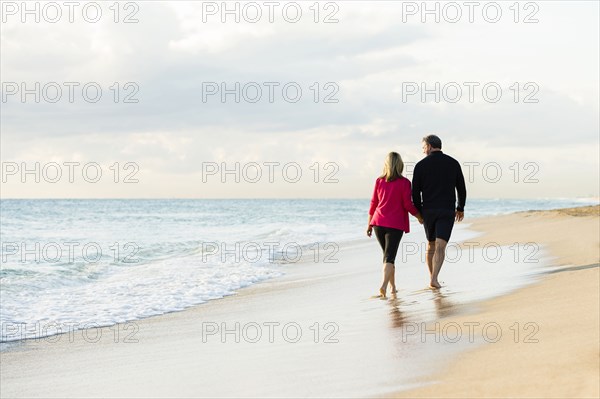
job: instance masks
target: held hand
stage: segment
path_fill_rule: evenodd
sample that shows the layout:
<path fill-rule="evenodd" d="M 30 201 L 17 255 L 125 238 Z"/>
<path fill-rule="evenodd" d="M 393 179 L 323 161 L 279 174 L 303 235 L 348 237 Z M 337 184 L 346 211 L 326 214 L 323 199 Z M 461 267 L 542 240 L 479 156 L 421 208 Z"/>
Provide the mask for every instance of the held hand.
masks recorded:
<path fill-rule="evenodd" d="M 419 212 L 416 216 L 416 217 L 418 221 L 422 226 L 423 223 L 423 219 L 421 214 Z"/>
<path fill-rule="evenodd" d="M 367 233 L 366 231 L 368 237 L 371 237 L 372 233 L 372 228 L 373 230 L 372 226 L 369 225 L 367 231 Z"/>
<path fill-rule="evenodd" d="M 464 212 L 458 211 L 456 211 L 455 214 L 455 218 L 456 222 L 461 222 L 464 218 Z"/>

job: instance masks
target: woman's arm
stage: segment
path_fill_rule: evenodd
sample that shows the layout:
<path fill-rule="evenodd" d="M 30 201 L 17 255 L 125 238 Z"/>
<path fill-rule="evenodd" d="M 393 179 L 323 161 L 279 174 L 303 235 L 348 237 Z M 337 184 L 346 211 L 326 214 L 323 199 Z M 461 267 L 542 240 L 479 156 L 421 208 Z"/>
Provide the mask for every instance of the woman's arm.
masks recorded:
<path fill-rule="evenodd" d="M 370 205 L 369 214 L 371 216 L 374 214 L 377 207 L 379 203 L 378 188 L 379 183 L 379 179 L 377 179 L 375 184 Z"/>
<path fill-rule="evenodd" d="M 372 233 L 372 228 L 371 221 L 377 207 L 379 203 L 378 188 L 379 179 L 377 179 L 373 192 L 369 212 L 368 222 L 367 235 L 368 236 L 370 237 Z"/>

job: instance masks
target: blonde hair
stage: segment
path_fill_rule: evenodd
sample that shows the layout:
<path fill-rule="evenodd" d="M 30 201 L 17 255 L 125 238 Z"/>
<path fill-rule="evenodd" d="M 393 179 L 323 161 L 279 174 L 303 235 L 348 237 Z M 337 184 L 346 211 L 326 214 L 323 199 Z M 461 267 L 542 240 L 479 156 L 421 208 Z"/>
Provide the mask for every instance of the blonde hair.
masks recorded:
<path fill-rule="evenodd" d="M 384 179 L 388 182 L 393 181 L 401 177 L 403 172 L 404 164 L 401 157 L 398 153 L 394 152 L 390 152 L 387 156 L 385 161 L 383 170 L 382 174 L 380 178 Z"/>

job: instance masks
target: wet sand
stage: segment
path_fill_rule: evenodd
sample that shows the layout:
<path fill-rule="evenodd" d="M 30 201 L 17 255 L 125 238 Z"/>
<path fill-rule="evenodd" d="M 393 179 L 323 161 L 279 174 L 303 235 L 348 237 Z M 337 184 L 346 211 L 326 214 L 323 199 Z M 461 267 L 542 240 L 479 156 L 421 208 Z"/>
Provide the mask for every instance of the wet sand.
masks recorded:
<path fill-rule="evenodd" d="M 182 311 L 103 329 L 99 342 L 93 342 L 98 331 L 89 332 L 86 339 L 80 330 L 53 343 L 47 339 L 29 340 L 23 345 L 2 354 L 2 397 L 293 397 L 316 396 L 340 397 L 369 395 L 375 392 L 390 392 L 404 385 L 398 381 L 424 376 L 425 366 L 435 354 L 409 347 L 401 342 L 404 315 L 399 301 L 385 301 L 371 298 L 379 282 L 379 268 L 373 265 L 380 257 L 379 248 L 369 241 L 340 251 L 338 264 L 289 265 L 286 276 L 240 290 L 238 294 Z M 435 313 L 436 306 L 443 313 L 443 299 L 435 300 L 435 292 L 422 292 Z M 448 357 L 460 348 L 451 346 L 447 350 Z"/>

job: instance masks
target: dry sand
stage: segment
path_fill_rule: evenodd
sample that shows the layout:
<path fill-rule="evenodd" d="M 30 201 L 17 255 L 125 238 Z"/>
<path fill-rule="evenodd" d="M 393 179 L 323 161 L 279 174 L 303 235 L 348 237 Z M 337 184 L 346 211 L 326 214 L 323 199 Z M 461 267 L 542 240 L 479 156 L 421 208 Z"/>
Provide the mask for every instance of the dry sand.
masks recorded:
<path fill-rule="evenodd" d="M 515 341 L 514 330 L 504 330 L 510 337 L 461 355 L 440 373 L 433 377 L 434 384 L 414 390 L 398 393 L 393 397 L 529 397 L 600 398 L 600 278 L 599 274 L 600 248 L 600 229 L 599 206 L 548 211 L 533 211 L 482 219 L 472 224 L 471 229 L 484 232 L 482 239 L 509 245 L 515 242 L 533 242 L 541 244 L 555 257 L 554 264 L 563 266 L 549 274 L 542 282 L 486 303 L 476 319 L 482 323 L 495 322 L 503 327 L 520 321 L 520 336 Z M 446 318 L 445 323 L 471 321 L 473 317 Z M 533 323 L 528 330 L 523 329 L 524 323 Z M 535 332 L 528 341 L 525 335 L 534 333 Z"/>

